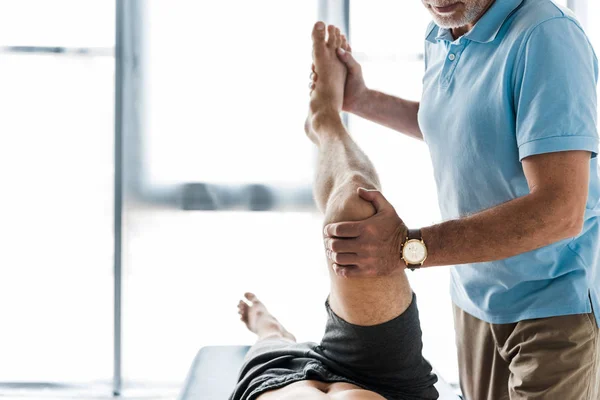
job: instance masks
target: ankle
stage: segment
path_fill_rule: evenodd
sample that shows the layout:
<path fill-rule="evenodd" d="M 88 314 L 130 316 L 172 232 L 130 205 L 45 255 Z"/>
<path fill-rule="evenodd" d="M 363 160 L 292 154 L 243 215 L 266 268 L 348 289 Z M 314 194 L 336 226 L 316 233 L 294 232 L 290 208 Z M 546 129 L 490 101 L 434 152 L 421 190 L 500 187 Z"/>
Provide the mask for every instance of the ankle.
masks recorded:
<path fill-rule="evenodd" d="M 332 133 L 341 129 L 339 128 L 343 128 L 343 124 L 339 112 L 335 111 L 331 109 L 320 109 L 312 113 L 311 124 L 313 130 L 319 134 L 326 133 Z"/>

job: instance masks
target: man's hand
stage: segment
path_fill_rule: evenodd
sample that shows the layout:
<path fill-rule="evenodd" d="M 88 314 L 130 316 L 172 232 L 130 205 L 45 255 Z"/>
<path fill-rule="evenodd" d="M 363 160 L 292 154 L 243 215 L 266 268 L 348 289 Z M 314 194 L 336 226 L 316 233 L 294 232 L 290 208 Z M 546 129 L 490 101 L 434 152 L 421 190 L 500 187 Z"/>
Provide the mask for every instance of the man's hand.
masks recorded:
<path fill-rule="evenodd" d="M 379 191 L 367 190 L 360 187 L 359 194 L 361 198 L 372 203 L 376 210 L 376 215 L 363 221 L 334 223 L 325 226 L 325 245 L 328 256 L 334 263 L 333 267 L 336 274 L 345 277 L 372 277 L 389 275 L 402 270 L 406 267 L 401 258 L 401 247 L 407 235 L 407 228 L 392 206 Z"/>
<path fill-rule="evenodd" d="M 346 66 L 348 71 L 345 85 L 345 89 L 342 110 L 348 112 L 354 113 L 364 101 L 368 93 L 368 89 L 364 81 L 361 65 L 355 60 L 352 54 L 352 49 L 345 36 L 341 34 L 342 44 L 336 51 L 338 57 Z M 318 77 L 313 63 L 310 78 L 312 82 L 308 85 L 312 92 L 315 88 Z"/>

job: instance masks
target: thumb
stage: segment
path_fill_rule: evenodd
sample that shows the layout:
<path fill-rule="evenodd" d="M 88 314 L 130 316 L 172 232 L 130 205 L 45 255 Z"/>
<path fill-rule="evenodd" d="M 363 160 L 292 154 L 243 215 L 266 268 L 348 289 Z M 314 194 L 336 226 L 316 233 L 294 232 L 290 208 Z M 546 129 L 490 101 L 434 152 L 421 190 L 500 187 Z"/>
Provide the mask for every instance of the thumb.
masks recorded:
<path fill-rule="evenodd" d="M 381 212 L 388 208 L 392 207 L 392 206 L 383 195 L 380 191 L 376 190 L 370 190 L 360 187 L 358 191 L 359 196 L 364 200 L 371 202 L 374 206 L 377 213 Z"/>
<path fill-rule="evenodd" d="M 354 58 L 351 52 L 346 51 L 342 48 L 338 48 L 337 51 L 338 58 L 346 65 L 350 73 L 358 73 L 360 69 L 360 65 Z"/>

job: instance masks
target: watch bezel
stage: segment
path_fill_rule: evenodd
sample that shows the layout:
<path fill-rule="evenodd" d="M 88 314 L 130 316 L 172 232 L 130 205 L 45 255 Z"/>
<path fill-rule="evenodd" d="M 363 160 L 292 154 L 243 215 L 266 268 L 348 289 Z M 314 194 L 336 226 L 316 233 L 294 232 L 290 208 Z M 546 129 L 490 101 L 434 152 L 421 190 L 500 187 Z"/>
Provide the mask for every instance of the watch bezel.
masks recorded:
<path fill-rule="evenodd" d="M 402 258 L 407 264 L 412 265 L 422 265 L 426 259 L 428 254 L 427 252 L 427 248 L 423 240 L 419 239 L 409 239 L 403 244 L 402 251 Z M 424 255 L 422 259 L 418 261 L 411 261 L 406 257 L 406 253 L 405 253 L 407 245 L 412 242 L 415 242 L 419 244 L 423 247 L 424 253 Z"/>

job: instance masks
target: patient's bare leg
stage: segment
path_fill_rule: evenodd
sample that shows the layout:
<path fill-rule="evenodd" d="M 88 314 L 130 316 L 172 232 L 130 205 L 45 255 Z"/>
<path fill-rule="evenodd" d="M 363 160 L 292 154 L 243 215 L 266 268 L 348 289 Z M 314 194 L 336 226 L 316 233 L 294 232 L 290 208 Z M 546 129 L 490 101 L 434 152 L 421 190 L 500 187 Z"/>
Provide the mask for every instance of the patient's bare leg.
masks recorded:
<path fill-rule="evenodd" d="M 359 197 L 356 190 L 360 187 L 380 190 L 380 185 L 376 171 L 367 157 L 350 137 L 341 120 L 338 109 L 331 104 L 339 104 L 339 96 L 343 96 L 343 86 L 345 69 L 340 69 L 335 50 L 341 43 L 341 36 L 330 28 L 327 42 L 325 38 L 325 31 L 313 30 L 314 60 L 319 79 L 311 96 L 311 106 L 306 126 L 307 135 L 317 145 L 319 154 L 314 189 L 314 195 L 318 205 L 325 216 L 325 224 L 334 222 L 363 220 L 374 215 L 375 211 L 372 205 Z M 363 278 L 344 278 L 337 275 L 332 268 L 333 261 L 328 260 L 331 283 L 329 302 L 332 309 L 338 316 L 351 323 L 358 325 L 376 325 L 390 320 L 405 312 L 412 300 L 412 292 L 404 270 L 399 268 L 395 274 L 390 276 Z"/>

